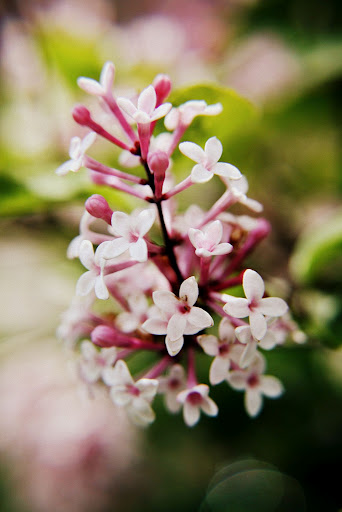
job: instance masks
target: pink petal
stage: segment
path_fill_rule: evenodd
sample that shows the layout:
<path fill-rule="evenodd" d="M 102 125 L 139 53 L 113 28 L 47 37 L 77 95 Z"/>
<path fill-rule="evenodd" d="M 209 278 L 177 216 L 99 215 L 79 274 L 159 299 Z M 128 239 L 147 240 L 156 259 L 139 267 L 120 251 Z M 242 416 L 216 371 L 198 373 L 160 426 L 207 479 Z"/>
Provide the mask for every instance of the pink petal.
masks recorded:
<path fill-rule="evenodd" d="M 119 97 L 121 98 L 117 98 L 117 103 L 119 107 L 132 117 L 134 117 L 134 115 L 137 111 L 137 109 L 135 105 L 129 99 Z"/>
<path fill-rule="evenodd" d="M 267 331 L 267 323 L 265 318 L 262 314 L 257 311 L 253 311 L 255 312 L 250 312 L 250 314 L 249 319 L 251 332 L 254 337 L 258 340 L 262 339 L 265 335 Z"/>
<path fill-rule="evenodd" d="M 251 417 L 255 417 L 260 411 L 262 407 L 262 395 L 258 392 L 260 391 L 252 390 L 248 390 L 245 395 L 245 407 L 247 412 Z"/>
<path fill-rule="evenodd" d="M 85 359 L 92 359 L 98 354 L 98 350 L 95 347 L 93 343 L 87 340 L 86 340 L 81 343 L 80 347 L 82 355 Z"/>
<path fill-rule="evenodd" d="M 72 137 L 69 148 L 69 154 L 70 156 L 73 160 L 79 158 L 80 154 L 81 143 L 81 139 L 78 137 Z"/>
<path fill-rule="evenodd" d="M 213 173 L 207 169 L 201 164 L 196 164 L 193 168 L 191 172 L 191 181 L 194 183 L 203 183 L 207 182 L 212 179 L 213 175 Z"/>
<path fill-rule="evenodd" d="M 133 385 L 134 381 L 131 375 L 127 365 L 122 359 L 118 360 L 114 368 L 116 379 L 117 377 L 118 383 L 128 385 Z"/>
<path fill-rule="evenodd" d="M 192 160 L 198 163 L 204 162 L 206 159 L 206 155 L 202 148 L 198 145 L 192 142 L 183 142 L 179 144 L 179 150 L 186 156 Z"/>
<path fill-rule="evenodd" d="M 231 316 L 238 318 L 243 318 L 249 316 L 250 312 L 248 305 L 248 301 L 245 299 L 227 295 L 225 293 L 224 298 L 227 302 L 223 307 L 224 311 Z"/>
<path fill-rule="evenodd" d="M 217 163 L 220 158 L 222 154 L 223 149 L 222 144 L 217 137 L 210 137 L 212 138 L 208 139 L 205 145 L 204 151 L 205 151 L 208 163 L 208 167 L 210 167 L 216 163 Z"/>
<path fill-rule="evenodd" d="M 150 85 L 142 91 L 138 99 L 138 103 L 137 104 L 138 110 L 142 111 L 150 115 L 152 114 L 155 108 L 156 104 L 156 93 L 154 87 Z"/>
<path fill-rule="evenodd" d="M 202 115 L 206 115 L 211 116 L 220 114 L 222 112 L 223 108 L 221 103 L 215 103 L 217 104 L 208 105 L 203 112 Z"/>
<path fill-rule="evenodd" d="M 265 315 L 273 317 L 281 316 L 287 312 L 288 308 L 287 304 L 283 299 L 275 297 L 269 297 L 261 300 L 258 307 L 258 311 L 259 311 Z"/>
<path fill-rule="evenodd" d="M 257 301 L 263 297 L 265 289 L 263 280 L 259 274 L 253 270 L 248 269 L 244 272 L 243 279 L 243 288 L 246 296 L 248 300 L 252 300 Z"/>
<path fill-rule="evenodd" d="M 97 81 L 93 79 L 84 77 L 80 77 L 77 79 L 77 83 L 80 88 L 89 94 L 97 96 L 101 96 L 104 94 L 104 90 L 101 84 Z"/>
<path fill-rule="evenodd" d="M 179 293 L 179 297 L 184 301 L 190 306 L 194 306 L 192 305 L 197 301 L 199 292 L 198 285 L 194 276 L 191 276 L 182 283 L 180 287 Z"/>
<path fill-rule="evenodd" d="M 274 334 L 268 330 L 265 336 L 260 340 L 259 345 L 262 348 L 266 350 L 269 350 L 275 347 L 277 343 L 277 342 L 276 338 Z"/>
<path fill-rule="evenodd" d="M 95 142 L 97 134 L 95 132 L 91 131 L 85 136 L 81 142 L 81 152 L 84 154 L 89 148 Z"/>

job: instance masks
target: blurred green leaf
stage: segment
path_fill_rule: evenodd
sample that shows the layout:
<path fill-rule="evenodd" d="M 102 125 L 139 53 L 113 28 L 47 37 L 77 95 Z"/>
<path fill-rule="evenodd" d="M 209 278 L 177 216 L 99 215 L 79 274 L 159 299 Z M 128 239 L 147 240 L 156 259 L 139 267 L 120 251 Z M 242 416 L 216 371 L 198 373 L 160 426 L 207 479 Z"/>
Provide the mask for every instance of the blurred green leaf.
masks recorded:
<path fill-rule="evenodd" d="M 0 178 L 0 216 L 10 216 L 31 213 L 36 210 L 42 208 L 44 201 L 38 198 L 33 194 L 22 184 L 18 182 L 11 177 L 1 173 Z"/>

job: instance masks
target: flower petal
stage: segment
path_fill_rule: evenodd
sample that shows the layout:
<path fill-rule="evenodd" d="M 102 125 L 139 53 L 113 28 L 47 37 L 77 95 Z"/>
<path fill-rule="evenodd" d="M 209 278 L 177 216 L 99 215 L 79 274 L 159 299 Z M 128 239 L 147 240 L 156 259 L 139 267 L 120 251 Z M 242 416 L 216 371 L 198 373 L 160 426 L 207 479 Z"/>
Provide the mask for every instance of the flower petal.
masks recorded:
<path fill-rule="evenodd" d="M 265 289 L 263 280 L 258 273 L 251 269 L 247 269 L 244 273 L 243 278 L 243 288 L 247 299 L 251 301 L 251 300 L 258 301 L 263 297 Z"/>
<path fill-rule="evenodd" d="M 127 236 L 130 230 L 130 225 L 131 221 L 130 216 L 123 212 L 117 211 L 112 213 L 111 224 L 114 236 L 123 237 Z"/>
<path fill-rule="evenodd" d="M 197 282 L 194 276 L 192 276 L 183 281 L 183 282 L 180 287 L 179 293 L 179 297 L 184 301 L 190 306 L 194 305 L 198 298 L 199 290 Z"/>
<path fill-rule="evenodd" d="M 155 414 L 149 403 L 143 399 L 138 397 L 133 400 L 132 404 L 128 407 L 127 412 L 131 420 L 138 426 L 144 427 L 148 425 L 153 422 L 155 418 Z"/>
<path fill-rule="evenodd" d="M 207 182 L 212 179 L 213 175 L 213 173 L 209 170 L 205 168 L 202 164 L 198 164 L 193 167 L 193 168 L 191 172 L 191 181 L 194 183 L 203 183 Z"/>
<path fill-rule="evenodd" d="M 179 314 L 175 313 L 170 319 L 168 323 L 167 330 L 167 334 L 168 338 L 172 341 L 174 341 L 180 338 L 184 333 L 188 315 Z"/>
<path fill-rule="evenodd" d="M 162 319 L 158 318 L 151 318 L 147 320 L 142 324 L 142 328 L 148 332 L 152 334 L 158 335 L 162 335 L 166 334 L 167 330 L 167 324 L 169 323 Z"/>
<path fill-rule="evenodd" d="M 209 380 L 212 385 L 215 385 L 227 379 L 230 365 L 230 360 L 227 358 L 215 357 L 210 367 L 209 376 Z"/>
<path fill-rule="evenodd" d="M 220 162 L 216 164 L 211 168 L 211 171 L 217 175 L 226 177 L 226 178 L 230 179 L 235 180 L 239 179 L 242 175 L 238 168 L 228 163 Z"/>
<path fill-rule="evenodd" d="M 170 103 L 163 103 L 158 107 L 156 108 L 150 118 L 151 123 L 152 122 L 157 120 L 167 115 L 170 110 L 171 110 L 172 106 L 172 104 Z"/>
<path fill-rule="evenodd" d="M 88 240 L 83 240 L 80 246 L 79 253 L 79 258 L 83 266 L 89 270 L 93 267 L 94 259 L 94 251 L 92 243 Z"/>
<path fill-rule="evenodd" d="M 214 357 L 218 355 L 219 353 L 219 346 L 217 337 L 213 335 L 201 335 L 197 337 L 197 341 L 203 349 L 206 354 Z"/>
<path fill-rule="evenodd" d="M 163 290 L 156 290 L 158 291 L 154 291 L 152 295 L 155 305 L 163 311 L 164 311 L 171 314 L 174 312 L 176 307 L 178 306 L 179 302 L 177 298 L 172 292 Z"/>
<path fill-rule="evenodd" d="M 184 339 L 182 335 L 180 338 L 173 340 L 169 340 L 171 339 L 167 336 L 166 335 L 165 341 L 166 347 L 169 354 L 172 357 L 178 354 L 182 348 L 184 343 Z"/>
<path fill-rule="evenodd" d="M 183 417 L 186 424 L 190 427 L 194 426 L 199 420 L 200 416 L 200 411 L 199 407 L 195 406 L 194 406 L 190 403 L 186 401 L 184 404 L 183 411 Z"/>
<path fill-rule="evenodd" d="M 190 312 L 189 313 L 186 317 L 187 321 L 196 327 L 200 330 L 211 326 L 215 323 L 210 315 L 210 314 L 203 309 L 198 307 L 192 307 Z"/>
<path fill-rule="evenodd" d="M 250 312 L 249 320 L 250 322 L 250 327 L 252 335 L 258 340 L 262 339 L 265 335 L 267 331 L 267 323 L 265 318 L 262 314 L 257 311 L 253 311 L 255 312 Z"/>
<path fill-rule="evenodd" d="M 138 215 L 136 221 L 137 232 L 141 237 L 145 235 L 151 228 L 155 220 L 156 214 L 155 210 L 151 208 L 141 211 Z"/>
<path fill-rule="evenodd" d="M 223 309 L 227 314 L 236 318 L 243 318 L 249 316 L 250 312 L 247 299 L 231 296 L 225 294 L 223 297 L 226 303 L 223 307 Z"/>
<path fill-rule="evenodd" d="M 242 354 L 239 362 L 239 366 L 242 368 L 246 368 L 252 361 L 256 353 L 257 349 L 257 344 L 256 340 L 253 340 L 248 343 L 247 344 Z"/>
<path fill-rule="evenodd" d="M 97 297 L 98 298 L 102 300 L 107 300 L 109 297 L 109 293 L 104 281 L 103 275 L 101 274 L 95 278 L 95 293 Z"/>
<path fill-rule="evenodd" d="M 148 114 L 149 115 L 151 115 L 155 108 L 156 104 L 156 93 L 154 87 L 150 85 L 144 89 L 139 96 L 137 104 L 138 110 L 139 110 Z"/>
<path fill-rule="evenodd" d="M 143 262 L 147 261 L 148 257 L 147 245 L 146 244 L 145 240 L 141 238 L 140 238 L 135 242 L 130 244 L 129 247 L 129 251 L 132 258 L 133 259 L 139 262 Z"/>
<path fill-rule="evenodd" d="M 76 284 L 76 295 L 81 296 L 85 296 L 89 294 L 92 290 L 94 287 L 95 275 L 93 271 L 88 271 L 81 275 Z"/>
<path fill-rule="evenodd" d="M 255 390 L 248 390 L 245 394 L 245 399 L 244 399 L 246 411 L 251 417 L 255 417 L 260 411 L 262 407 L 262 396 L 259 391 Z"/>
<path fill-rule="evenodd" d="M 198 145 L 192 142 L 190 142 L 186 141 L 179 144 L 179 150 L 186 156 L 192 160 L 198 163 L 204 162 L 206 159 L 206 155 L 203 149 Z"/>
<path fill-rule="evenodd" d="M 268 376 L 262 376 L 260 380 L 261 380 L 260 385 L 260 391 L 266 396 L 271 398 L 275 398 L 281 395 L 284 391 L 283 385 L 282 384 L 280 380 L 275 377 L 266 375 Z"/>
<path fill-rule="evenodd" d="M 217 163 L 220 158 L 222 154 L 223 149 L 222 144 L 218 138 L 214 136 L 214 137 L 209 138 L 205 144 L 205 146 L 204 151 L 205 151 L 208 163 L 208 167 L 210 167 L 216 163 Z"/>
<path fill-rule="evenodd" d="M 137 109 L 135 105 L 129 99 L 121 97 L 117 98 L 117 103 L 120 108 L 126 112 L 129 116 L 133 117 L 137 111 Z"/>
<path fill-rule="evenodd" d="M 136 382 L 135 386 L 139 389 L 141 397 L 148 401 L 152 401 L 155 396 L 156 395 L 159 383 L 158 380 L 154 379 L 142 378 Z"/>
<path fill-rule="evenodd" d="M 109 242 L 103 254 L 103 258 L 107 259 L 111 259 L 116 257 L 122 254 L 128 249 L 129 249 L 130 245 L 129 243 L 125 238 L 121 237 Z"/>
<path fill-rule="evenodd" d="M 98 96 L 102 96 L 104 92 L 102 85 L 97 81 L 93 79 L 84 77 L 79 77 L 77 80 L 77 85 L 83 90 L 89 94 Z"/>
<path fill-rule="evenodd" d="M 281 316 L 287 312 L 288 308 L 286 303 L 283 299 L 276 297 L 268 297 L 261 300 L 258 307 L 258 311 L 265 315 L 273 317 Z"/>
<path fill-rule="evenodd" d="M 201 410 L 207 415 L 211 417 L 217 416 L 218 412 L 218 407 L 214 401 L 211 398 L 207 397 L 206 397 L 205 401 L 204 399 L 201 405 Z"/>

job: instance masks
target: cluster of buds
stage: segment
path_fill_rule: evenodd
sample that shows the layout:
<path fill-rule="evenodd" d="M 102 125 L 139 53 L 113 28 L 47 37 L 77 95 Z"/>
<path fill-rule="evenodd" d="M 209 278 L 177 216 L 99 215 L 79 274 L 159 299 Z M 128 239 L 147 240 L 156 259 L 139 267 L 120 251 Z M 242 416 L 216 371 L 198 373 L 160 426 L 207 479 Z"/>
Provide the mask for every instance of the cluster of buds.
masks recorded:
<path fill-rule="evenodd" d="M 99 82 L 83 77 L 78 80 L 79 86 L 88 93 L 97 97 L 106 114 L 111 116 L 116 136 L 97 122 L 85 106 L 79 105 L 72 110 L 75 122 L 92 130 L 82 139 L 73 137 L 70 147 L 70 159 L 56 170 L 59 175 L 85 167 L 89 170 L 91 181 L 130 194 L 140 205 L 130 213 L 113 210 L 102 195 L 93 195 L 85 202 L 85 211 L 80 224 L 80 234 L 70 243 L 68 257 L 78 257 L 87 270 L 77 281 L 75 300 L 63 317 L 58 334 L 78 351 L 78 371 L 89 386 L 101 384 L 108 387 L 111 399 L 116 405 L 124 407 L 132 420 L 142 426 L 151 423 L 155 416 L 151 404 L 157 392 L 164 394 L 166 407 L 173 413 L 183 410 L 184 422 L 191 427 L 198 422 L 201 412 L 213 417 L 217 415 L 218 407 L 209 396 L 209 385 L 197 381 L 196 354 L 202 351 L 213 359 L 210 367 L 209 383 L 214 386 L 224 381 L 233 388 L 245 391 L 245 406 L 249 416 L 256 416 L 262 408 L 262 396 L 279 397 L 284 389 L 276 377 L 265 375 L 265 359 L 260 350 L 268 350 L 284 342 L 290 332 L 298 336 L 297 328 L 287 313 L 288 306 L 281 298 L 265 297 L 264 281 L 256 271 L 242 268 L 244 259 L 269 232 L 269 225 L 265 219 L 231 214 L 226 210 L 237 202 L 258 213 L 263 209 L 260 203 L 247 197 L 248 181 L 234 165 L 219 161 L 223 150 L 221 142 L 213 135 L 205 144 L 204 149 L 195 143 L 180 140 L 196 116 L 213 116 L 222 112 L 221 104 L 207 105 L 205 101 L 189 101 L 177 107 L 165 101 L 171 90 L 170 78 L 159 74 L 151 84 L 133 99 L 114 96 L 112 91 L 115 71 L 114 65 L 108 61 L 103 68 Z M 206 212 L 194 204 L 181 214 L 177 212 L 176 196 L 193 185 L 207 183 L 216 175 L 222 181 L 225 189 L 221 197 Z M 143 175 L 106 166 L 85 154 L 98 135 L 124 150 L 119 157 L 120 165 L 130 168 L 140 166 Z M 173 153 L 178 150 L 195 163 L 188 176 L 176 184 L 171 171 Z M 129 368 L 132 357 L 143 350 L 154 353 L 154 362 L 138 376 L 132 376 Z M 167 131 L 153 137 L 156 122 L 162 117 Z M 241 284 L 246 298 L 239 298 L 226 292 Z M 95 300 L 110 301 L 110 311 L 94 307 Z M 94 222 L 101 219 L 103 227 L 95 230 Z"/>

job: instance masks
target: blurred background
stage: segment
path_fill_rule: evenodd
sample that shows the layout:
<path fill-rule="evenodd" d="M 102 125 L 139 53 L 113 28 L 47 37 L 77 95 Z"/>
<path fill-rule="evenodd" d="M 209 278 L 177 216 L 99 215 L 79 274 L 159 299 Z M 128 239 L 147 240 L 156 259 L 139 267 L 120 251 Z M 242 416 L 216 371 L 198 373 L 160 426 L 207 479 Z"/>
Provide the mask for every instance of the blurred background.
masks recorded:
<path fill-rule="evenodd" d="M 341 481 L 342 315 L 342 3 L 338 0 L 178 0 L 159 2 L 155 0 L 98 0 L 2 1 L 0 45 L 0 248 L 1 252 L 0 363 L 0 511 L 9 512 L 164 511 L 253 512 L 335 512 L 342 510 Z M 66 159 L 71 136 L 82 133 L 69 114 L 74 103 L 89 100 L 76 85 L 78 75 L 97 79 L 105 60 L 112 60 L 117 68 L 116 90 L 120 92 L 146 87 L 158 72 L 169 73 L 174 83 L 173 101 L 192 99 L 193 84 L 204 83 L 208 101 L 216 101 L 216 85 L 231 88 L 246 99 L 230 103 L 217 133 L 223 143 L 225 160 L 234 164 L 249 178 L 251 196 L 264 204 L 264 215 L 272 223 L 273 232 L 250 259 L 251 265 L 287 298 L 295 318 L 308 337 L 306 345 L 287 344 L 267 354 L 268 372 L 281 378 L 287 392 L 276 402 L 267 401 L 259 418 L 252 420 L 243 411 L 242 396 L 222 384 L 211 393 L 221 410 L 218 419 L 201 418 L 200 424 L 190 431 L 180 417 L 167 414 L 158 398 L 155 404 L 158 419 L 148 430 L 136 431 L 100 396 L 88 404 L 71 372 L 55 333 L 61 313 L 68 307 L 82 266 L 65 258 L 69 241 L 76 236 L 85 198 L 95 192 L 83 172 L 62 179 L 53 172 Z M 109 147 L 99 144 L 97 157 L 107 163 L 118 158 Z M 191 140 L 203 144 L 205 131 L 199 121 L 191 132 Z M 202 361 L 203 380 L 207 376 L 208 362 Z M 205 201 L 197 190 L 196 202 Z"/>

